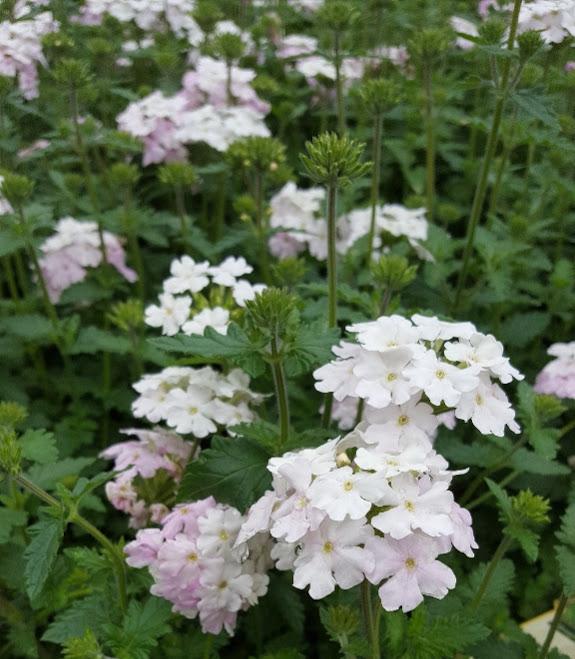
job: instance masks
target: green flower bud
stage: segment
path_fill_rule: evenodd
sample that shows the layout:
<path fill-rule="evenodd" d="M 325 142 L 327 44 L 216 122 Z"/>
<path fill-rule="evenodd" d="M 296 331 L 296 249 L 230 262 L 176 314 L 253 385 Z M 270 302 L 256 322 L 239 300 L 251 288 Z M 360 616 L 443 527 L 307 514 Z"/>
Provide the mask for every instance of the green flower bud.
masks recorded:
<path fill-rule="evenodd" d="M 534 494 L 529 490 L 523 490 L 517 495 L 511 498 L 511 509 L 513 517 L 518 521 L 528 525 L 541 525 L 549 522 L 549 515 L 550 505 L 549 500 Z"/>
<path fill-rule="evenodd" d="M 406 287 L 415 279 L 417 272 L 417 266 L 410 266 L 406 258 L 398 255 L 390 254 L 381 257 L 379 261 L 373 264 L 372 269 L 374 277 L 380 286 L 385 290 L 398 291 Z"/>
<path fill-rule="evenodd" d="M 103 37 L 99 37 L 88 40 L 86 45 L 88 52 L 92 55 L 96 57 L 109 57 L 114 54 L 115 50 L 114 44 L 109 40 Z"/>
<path fill-rule="evenodd" d="M 356 610 L 349 606 L 343 605 L 338 605 L 320 609 L 320 615 L 321 621 L 330 636 L 339 643 L 342 648 L 347 647 L 352 637 L 361 631 L 361 626 L 359 616 Z"/>
<path fill-rule="evenodd" d="M 93 77 L 86 62 L 69 58 L 60 61 L 55 67 L 53 73 L 54 79 L 59 83 L 68 87 L 80 88 L 86 86 L 91 82 Z"/>
<path fill-rule="evenodd" d="M 357 93 L 366 109 L 372 113 L 377 114 L 382 114 L 395 106 L 402 100 L 403 96 L 401 87 L 395 80 L 387 78 L 380 78 L 366 81 L 358 88 Z"/>
<path fill-rule="evenodd" d="M 507 27 L 507 23 L 500 18 L 495 16 L 489 18 L 479 25 L 479 37 L 481 45 L 494 46 L 500 45 L 504 37 Z"/>
<path fill-rule="evenodd" d="M 168 186 L 175 187 L 191 187 L 197 180 L 197 175 L 193 166 L 187 163 L 173 162 L 161 166 L 158 170 L 158 177 L 161 183 Z"/>
<path fill-rule="evenodd" d="M 105 656 L 94 634 L 91 630 L 86 630 L 82 636 L 68 639 L 64 643 L 63 655 L 64 659 L 105 659 Z"/>
<path fill-rule="evenodd" d="M 217 0 L 197 0 L 195 8 L 193 12 L 193 17 L 204 31 L 204 32 L 209 33 L 213 30 L 217 22 L 225 19 L 225 15 Z"/>
<path fill-rule="evenodd" d="M 18 443 L 16 434 L 13 429 L 5 428 L 0 428 L 0 468 L 4 471 L 11 475 L 16 475 L 20 473 L 21 469 L 21 463 L 22 455 L 21 448 Z"/>
<path fill-rule="evenodd" d="M 443 55 L 449 48 L 452 40 L 450 32 L 443 29 L 432 28 L 428 28 L 419 32 L 408 44 L 408 50 L 411 57 L 414 61 L 420 65 L 427 65 L 431 64 Z"/>
<path fill-rule="evenodd" d="M 557 289 L 567 289 L 571 287 L 575 275 L 572 263 L 566 259 L 560 259 L 555 262 L 553 271 L 550 276 L 550 282 L 553 287 Z"/>
<path fill-rule="evenodd" d="M 256 200 L 250 194 L 243 194 L 235 198 L 233 205 L 234 210 L 239 217 L 244 220 L 248 220 L 251 218 L 255 217 L 257 210 Z"/>
<path fill-rule="evenodd" d="M 2 401 L 0 404 L 0 427 L 4 427 L 15 428 L 21 424 L 27 417 L 27 411 L 23 406 L 18 403 L 10 401 Z"/>
<path fill-rule="evenodd" d="M 32 195 L 34 188 L 34 182 L 26 177 L 20 175 L 7 173 L 5 176 L 0 188 L 1 193 L 14 208 L 22 206 Z"/>
<path fill-rule="evenodd" d="M 536 416 L 541 423 L 546 423 L 562 415 L 566 411 L 566 407 L 563 404 L 560 399 L 552 395 L 540 394 L 536 394 L 533 401 L 534 405 L 534 412 Z"/>
<path fill-rule="evenodd" d="M 244 54 L 245 46 L 240 35 L 225 32 L 214 37 L 211 46 L 211 50 L 216 56 L 221 58 L 229 64 L 239 60 Z"/>
<path fill-rule="evenodd" d="M 274 281 L 280 286 L 284 286 L 288 288 L 292 288 L 301 282 L 305 275 L 307 268 L 306 263 L 304 259 L 292 257 L 280 260 L 272 268 L 272 276 Z"/>
<path fill-rule="evenodd" d="M 260 173 L 265 174 L 274 173 L 286 161 L 285 147 L 280 141 L 275 138 L 261 137 L 248 137 L 237 141 L 229 147 L 227 154 L 227 158 L 230 163 L 240 169 L 253 169 Z"/>
<path fill-rule="evenodd" d="M 334 133 L 324 133 L 305 143 L 306 153 L 300 156 L 305 174 L 314 181 L 321 184 L 346 186 L 354 179 L 363 176 L 370 171 L 371 163 L 361 163 L 361 157 L 366 146 L 345 136 L 339 136 Z"/>
<path fill-rule="evenodd" d="M 543 67 L 539 65 L 534 62 L 527 62 L 525 65 L 521 74 L 521 81 L 523 85 L 528 86 L 533 86 L 541 82 L 545 76 L 545 72 Z M 548 79 L 544 82 L 550 82 Z"/>
<path fill-rule="evenodd" d="M 291 335 L 299 323 L 298 297 L 291 293 L 287 289 L 267 288 L 257 295 L 255 299 L 246 303 L 246 318 L 248 325 L 254 332 L 279 338 L 284 340 Z"/>
<path fill-rule="evenodd" d="M 134 187 L 140 179 L 140 170 L 135 164 L 121 163 L 114 163 L 109 170 L 110 178 L 119 189 L 130 188 Z"/>
<path fill-rule="evenodd" d="M 519 51 L 520 60 L 524 62 L 535 55 L 543 46 L 544 42 L 539 31 L 529 30 L 518 35 L 517 40 Z"/>
<path fill-rule="evenodd" d="M 128 333 L 132 333 L 138 330 L 144 326 L 144 310 L 142 302 L 136 299 L 131 299 L 114 304 L 108 314 L 109 321 L 119 329 Z"/>
<path fill-rule="evenodd" d="M 342 32 L 351 28 L 359 18 L 361 14 L 353 2 L 349 2 L 345 0 L 325 0 L 324 4 L 319 10 L 316 15 L 317 24 L 330 30 L 336 32 Z"/>

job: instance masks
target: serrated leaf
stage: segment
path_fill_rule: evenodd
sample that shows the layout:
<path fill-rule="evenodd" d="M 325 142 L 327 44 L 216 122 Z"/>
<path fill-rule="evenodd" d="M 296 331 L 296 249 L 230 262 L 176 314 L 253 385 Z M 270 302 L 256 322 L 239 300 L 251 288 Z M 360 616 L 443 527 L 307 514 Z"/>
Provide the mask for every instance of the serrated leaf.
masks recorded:
<path fill-rule="evenodd" d="M 534 531 L 530 529 L 522 527 L 517 524 L 511 524 L 505 529 L 505 533 L 517 541 L 527 557 L 532 562 L 537 559 L 539 548 L 539 535 Z"/>
<path fill-rule="evenodd" d="M 300 592 L 292 587 L 291 580 L 284 575 L 271 573 L 270 578 L 270 583 L 265 602 L 269 604 L 272 608 L 280 614 L 285 622 L 298 637 L 302 637 L 304 629 L 305 617 L 305 611 Z"/>
<path fill-rule="evenodd" d="M 575 551 L 568 547 L 564 546 L 558 546 L 556 549 L 556 556 L 559 568 L 559 572 L 566 596 L 570 596 L 575 594 Z"/>
<path fill-rule="evenodd" d="M 33 600 L 40 594 L 54 564 L 64 532 L 64 525 L 61 519 L 46 517 L 28 529 L 31 536 L 31 541 L 24 551 L 24 556 L 26 563 L 24 574 L 27 594 Z"/>
<path fill-rule="evenodd" d="M 94 458 L 67 458 L 58 462 L 48 465 L 42 465 L 38 464 L 34 465 L 30 468 L 28 473 L 31 480 L 39 486 L 49 490 L 54 489 L 58 482 L 71 476 L 78 476 L 83 469 L 94 462 Z"/>
<path fill-rule="evenodd" d="M 333 356 L 331 350 L 332 346 L 340 340 L 340 331 L 336 328 L 326 329 L 323 323 L 318 322 L 307 325 L 301 325 L 286 357 L 285 367 L 287 375 L 294 376 L 309 372 L 315 367 L 327 363 Z"/>
<path fill-rule="evenodd" d="M 519 471 L 524 472 L 549 476 L 558 476 L 567 475 L 571 472 L 570 468 L 553 460 L 548 460 L 539 455 L 534 452 L 527 449 L 520 449 L 510 458 L 510 466 Z"/>
<path fill-rule="evenodd" d="M 500 509 L 504 516 L 508 518 L 511 514 L 512 510 L 512 506 L 510 498 L 504 490 L 496 483 L 490 479 L 486 478 L 485 481 L 492 493 L 495 497 L 499 505 Z"/>
<path fill-rule="evenodd" d="M 172 337 L 164 337 L 152 339 L 148 339 L 149 343 L 155 347 L 165 351 L 183 354 L 189 356 L 198 356 L 208 358 L 220 358 L 227 359 L 244 370 L 252 377 L 256 377 L 264 373 L 266 365 L 259 351 L 263 349 L 263 344 L 254 344 L 243 330 L 236 323 L 230 323 L 227 334 L 225 335 L 220 334 L 210 327 L 206 328 L 203 336 L 197 335 L 190 336 L 180 335 Z"/>
<path fill-rule="evenodd" d="M 261 420 L 258 420 L 252 423 L 243 423 L 229 428 L 230 432 L 245 438 L 255 441 L 268 451 L 272 452 L 276 449 L 279 438 L 279 430 L 277 425 L 272 423 Z"/>
<path fill-rule="evenodd" d="M 551 320 L 551 315 L 547 312 L 537 311 L 517 313 L 511 316 L 503 323 L 500 333 L 501 340 L 507 345 L 520 348 L 526 346 L 534 339 L 542 334 L 548 326 Z"/>
<path fill-rule="evenodd" d="M 20 315 L 0 318 L 0 330 L 19 337 L 24 340 L 31 341 L 52 340 L 53 334 L 53 328 L 50 322 L 46 317 L 36 314 Z"/>
<path fill-rule="evenodd" d="M 65 610 L 57 615 L 53 622 L 49 625 L 42 637 L 43 641 L 61 644 L 69 639 L 82 636 L 89 628 L 97 633 L 107 621 L 107 607 L 105 599 L 100 593 L 95 593 L 74 602 Z"/>
<path fill-rule="evenodd" d="M 68 351 L 71 354 L 95 354 L 100 352 L 104 352 L 120 354 L 126 354 L 130 349 L 130 342 L 127 337 L 116 335 L 111 332 L 102 330 L 96 327 L 86 327 L 81 330 L 74 344 Z"/>
<path fill-rule="evenodd" d="M 480 611 L 491 613 L 493 610 L 502 605 L 514 585 L 515 569 L 511 560 L 507 559 L 502 559 L 496 566 L 492 577 L 489 581 L 486 589 L 480 604 Z M 461 590 L 470 601 L 478 590 L 483 580 L 487 568 L 487 564 L 481 564 L 472 571 L 468 583 L 464 585 Z"/>
<path fill-rule="evenodd" d="M 58 451 L 54 434 L 43 429 L 29 429 L 18 439 L 22 450 L 22 455 L 24 458 L 43 465 L 56 462 L 58 458 Z"/>
<path fill-rule="evenodd" d="M 0 508 L 0 544 L 8 542 L 11 538 L 12 528 L 25 525 L 27 520 L 27 514 L 25 511 L 9 509 L 10 508 Z"/>
<path fill-rule="evenodd" d="M 206 498 L 211 495 L 219 501 L 233 505 L 243 511 L 262 495 L 271 483 L 271 476 L 266 467 L 271 455 L 258 444 L 245 438 L 229 438 L 214 437 L 211 448 L 202 451 L 199 459 L 188 464 L 178 492 L 178 501 L 183 502 Z"/>

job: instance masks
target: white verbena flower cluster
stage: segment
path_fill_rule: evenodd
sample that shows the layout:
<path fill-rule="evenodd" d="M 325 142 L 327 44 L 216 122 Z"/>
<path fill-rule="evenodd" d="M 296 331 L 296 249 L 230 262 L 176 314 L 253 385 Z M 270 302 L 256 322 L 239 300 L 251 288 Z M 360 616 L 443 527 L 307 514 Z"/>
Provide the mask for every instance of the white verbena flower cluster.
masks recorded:
<path fill-rule="evenodd" d="M 42 38 L 49 33 L 56 32 L 59 28 L 58 22 L 54 20 L 51 12 L 47 11 L 36 12 L 37 5 L 44 6 L 46 2 L 31 2 L 27 0 L 18 0 L 13 9 L 14 21 L 7 20 L 0 22 L 0 75 L 18 79 L 19 90 L 27 101 L 38 97 L 38 66 L 46 63 L 42 47 Z"/>
<path fill-rule="evenodd" d="M 311 598 L 322 599 L 337 588 L 348 589 L 358 585 L 366 579 L 379 586 L 379 595 L 384 609 L 410 611 L 423 601 L 424 594 L 441 599 L 455 586 L 456 578 L 452 570 L 436 559 L 438 555 L 449 552 L 453 547 L 471 557 L 476 546 L 469 513 L 455 503 L 449 485 L 454 473 L 449 471 L 447 462 L 433 450 L 425 432 L 405 432 L 401 424 L 392 432 L 384 425 L 362 426 L 342 440 L 336 438 L 315 449 L 304 449 L 271 459 L 267 467 L 273 475 L 273 487 L 249 510 L 237 540 L 240 544 L 266 531 L 276 540 L 271 555 L 279 570 L 293 570 L 293 585 L 300 589 L 308 588 Z"/>
<path fill-rule="evenodd" d="M 506 384 L 523 378 L 503 354 L 503 345 L 492 336 L 483 334 L 470 322 L 456 323 L 416 314 L 410 319 L 395 315 L 351 326 L 347 329 L 356 335 L 357 343 L 344 341 L 332 349 L 337 358 L 314 372 L 317 390 L 326 393 L 330 391 L 339 402 L 347 398 L 361 399 L 375 409 L 401 415 L 402 406 L 415 406 L 421 401 L 427 401 L 439 411 L 452 409 L 457 419 L 471 422 L 481 433 L 503 436 L 506 426 L 514 433 L 520 430 L 515 418 L 515 413 L 505 393 L 496 381 Z"/>
<path fill-rule="evenodd" d="M 548 363 L 537 376 L 534 388 L 538 393 L 543 394 L 554 395 L 561 398 L 566 398 L 575 399 L 575 341 L 567 343 L 556 343 L 550 346 L 547 353 L 555 358 Z"/>
<path fill-rule="evenodd" d="M 325 189 L 317 187 L 303 189 L 299 188 L 292 182 L 288 182 L 270 201 L 271 214 L 270 221 L 271 228 L 278 231 L 269 239 L 269 248 L 271 253 L 278 258 L 288 258 L 307 250 L 318 260 L 325 260 L 327 256 L 327 226 L 325 218 L 320 216 L 325 198 Z M 376 217 L 376 234 L 374 242 L 374 257 L 385 249 L 385 235 L 389 238 L 406 238 L 419 257 L 428 260 L 433 258 L 421 243 L 427 239 L 428 225 L 425 208 L 410 209 L 398 204 L 385 204 L 377 208 Z M 369 233 L 371 218 L 371 208 L 355 209 L 337 219 L 337 251 L 341 254 L 347 253 L 356 242 Z"/>
<path fill-rule="evenodd" d="M 122 23 L 134 22 L 139 28 L 147 32 L 163 32 L 169 28 L 176 36 L 185 37 L 191 46 L 199 46 L 204 37 L 204 33 L 192 16 L 196 4 L 194 0 L 87 0 L 81 9 L 78 19 L 80 23 L 91 25 L 100 25 L 105 15 L 111 16 Z"/>
<path fill-rule="evenodd" d="M 203 334 L 206 327 L 210 327 L 222 334 L 226 334 L 230 318 L 265 288 L 265 284 L 251 284 L 244 276 L 250 274 L 254 269 L 241 257 L 227 257 L 220 265 L 212 266 L 206 261 L 198 263 L 188 255 L 173 261 L 170 268 L 171 276 L 163 282 L 163 291 L 159 298 L 159 305 L 151 305 L 146 308 L 145 321 L 149 326 L 161 328 L 163 334 L 170 336 L 182 332 L 188 335 Z"/>
<path fill-rule="evenodd" d="M 161 528 L 152 528 L 139 531 L 135 540 L 124 547 L 128 565 L 138 568 L 147 567 L 154 580 L 150 592 L 171 602 L 173 611 L 191 619 L 199 617 L 203 633 L 219 634 L 223 629 L 233 636 L 239 611 L 245 611 L 267 593 L 269 578 L 266 573 L 270 566 L 267 536 L 253 537 L 248 542 L 238 543 L 237 537 L 244 518 L 236 508 L 216 503 L 212 497 L 195 502 L 176 506 L 164 519 Z"/>
<path fill-rule="evenodd" d="M 239 369 L 235 369 L 226 374 L 221 373 L 207 366 L 202 368 L 182 367 L 169 367 L 156 374 L 146 374 L 133 386 L 140 396 L 132 403 L 132 413 L 137 418 L 145 418 L 152 423 L 165 422 L 178 433 L 191 434 L 199 439 L 216 432 L 220 428 L 228 428 L 244 422 L 254 421 L 255 415 L 250 406 L 259 404 L 263 399 L 262 395 L 254 392 L 249 388 L 250 382 L 249 376 Z"/>
<path fill-rule="evenodd" d="M 131 528 L 142 528 L 151 522 L 160 523 L 169 511 L 167 504 L 172 504 L 176 486 L 180 481 L 186 465 L 192 456 L 192 445 L 177 435 L 162 428 L 157 427 L 150 430 L 144 429 L 127 429 L 120 432 L 136 439 L 118 443 L 109 447 L 100 454 L 102 458 L 114 460 L 114 471 L 118 472 L 114 479 L 106 483 L 105 489 L 107 498 L 115 508 L 129 515 Z"/>
<path fill-rule="evenodd" d="M 559 43 L 568 38 L 575 36 L 575 3 L 571 0 L 535 0 L 531 2 L 526 2 L 521 5 L 518 24 L 518 32 L 521 33 L 530 30 L 538 31 L 545 42 L 552 44 Z"/>

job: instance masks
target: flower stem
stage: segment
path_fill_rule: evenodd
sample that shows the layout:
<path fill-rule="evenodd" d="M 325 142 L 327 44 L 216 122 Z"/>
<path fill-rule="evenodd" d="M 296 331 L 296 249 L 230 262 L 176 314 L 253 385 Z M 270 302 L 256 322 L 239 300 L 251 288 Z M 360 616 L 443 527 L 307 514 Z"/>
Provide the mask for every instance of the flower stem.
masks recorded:
<path fill-rule="evenodd" d="M 75 511 L 70 511 L 68 517 L 68 521 L 80 527 L 95 539 L 107 553 L 112 563 L 117 583 L 119 600 L 122 611 L 125 611 L 127 604 L 127 573 L 125 564 L 117 546 L 112 543 L 106 536 L 80 514 Z M 26 489 L 48 505 L 57 509 L 65 513 L 68 512 L 63 504 L 54 497 L 31 481 L 23 475 L 15 475 L 11 477 L 22 487 Z"/>
<path fill-rule="evenodd" d="M 180 223 L 180 227 L 181 239 L 184 249 L 187 249 L 188 245 L 188 221 L 183 190 L 181 185 L 176 185 L 174 190 L 176 207 Z"/>
<path fill-rule="evenodd" d="M 432 71 L 429 63 L 424 63 L 423 70 L 423 78 L 425 101 L 425 119 L 426 141 L 426 192 L 428 219 L 429 221 L 433 220 L 435 201 L 436 159 L 435 129 L 434 124 L 434 111 L 432 81 Z"/>
<path fill-rule="evenodd" d="M 264 178 L 262 172 L 256 171 L 254 183 L 254 187 L 256 206 L 256 230 L 258 237 L 260 256 L 259 254 L 260 265 L 262 273 L 262 277 L 267 284 L 271 281 L 267 240 L 267 231 L 264 219 Z"/>
<path fill-rule="evenodd" d="M 568 598 L 563 592 L 556 609 L 550 626 L 547 635 L 543 644 L 539 655 L 539 659 L 545 659 L 551 646 L 552 641 L 556 632 L 565 609 L 568 602 Z"/>
<path fill-rule="evenodd" d="M 496 568 L 498 564 L 513 542 L 512 538 L 505 535 L 497 548 L 489 564 L 479 587 L 473 599 L 470 604 L 470 612 L 473 614 L 477 612 L 482 599 L 493 576 Z"/>
<path fill-rule="evenodd" d="M 379 636 L 379 620 L 374 615 L 372 604 L 371 592 L 371 584 L 365 579 L 360 586 L 361 602 L 361 606 L 367 638 L 371 648 L 370 659 L 379 659 L 380 655 Z"/>
<path fill-rule="evenodd" d="M 467 504 L 465 507 L 470 511 L 476 508 L 484 502 L 494 496 L 490 489 L 483 494 Z M 502 488 L 506 486 L 520 475 L 520 471 L 512 471 L 505 477 L 498 482 L 498 485 Z"/>
<path fill-rule="evenodd" d="M 336 93 L 337 123 L 337 131 L 340 136 L 343 136 L 345 132 L 345 113 L 343 87 L 343 83 L 341 71 L 341 35 L 339 31 L 335 31 L 334 36 L 334 58 Z"/>
<path fill-rule="evenodd" d="M 500 86 L 491 127 L 474 197 L 467 230 L 466 243 L 454 301 L 452 307 L 453 314 L 457 311 L 468 274 L 475 233 L 483 208 L 488 186 L 488 179 L 498 140 L 500 126 L 510 87 L 511 58 L 506 58 L 504 62 Z M 511 52 L 513 50 L 522 0 L 514 0 L 514 4 L 509 34 L 507 44 L 507 51 Z"/>
<path fill-rule="evenodd" d="M 271 349 L 272 369 L 278 409 L 280 434 L 280 447 L 283 447 L 287 441 L 289 436 L 290 421 L 289 408 L 289 401 L 286 381 L 282 358 L 279 348 L 277 336 L 273 336 L 271 342 Z"/>
<path fill-rule="evenodd" d="M 145 276 L 142 257 L 137 234 L 134 214 L 132 211 L 132 197 L 131 190 L 127 190 L 124 199 L 124 210 L 126 230 L 128 238 L 128 244 L 132 259 L 138 276 L 137 285 L 138 295 L 142 303 L 145 304 Z"/>
<path fill-rule="evenodd" d="M 373 163 L 371 193 L 371 210 L 370 227 L 368 241 L 368 248 L 366 261 L 368 268 L 371 262 L 373 253 L 375 236 L 377 210 L 379 199 L 379 194 L 381 171 L 381 148 L 383 121 L 382 114 L 378 112 L 375 117 L 373 133 Z"/>

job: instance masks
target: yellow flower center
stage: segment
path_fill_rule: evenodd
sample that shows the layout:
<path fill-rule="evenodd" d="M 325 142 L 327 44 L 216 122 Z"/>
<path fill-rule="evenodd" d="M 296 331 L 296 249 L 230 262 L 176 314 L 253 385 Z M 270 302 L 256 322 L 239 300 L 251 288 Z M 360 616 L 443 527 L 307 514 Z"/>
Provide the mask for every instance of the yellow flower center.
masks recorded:
<path fill-rule="evenodd" d="M 482 405 L 484 401 L 483 397 L 479 394 L 478 393 L 475 397 L 475 403 L 478 405 Z"/>
<path fill-rule="evenodd" d="M 400 415 L 398 418 L 398 425 L 401 426 L 407 425 L 409 422 L 409 417 L 406 415 Z"/>
<path fill-rule="evenodd" d="M 439 369 L 435 372 L 436 377 L 441 380 L 445 378 L 446 376 L 445 370 Z"/>
<path fill-rule="evenodd" d="M 229 535 L 225 530 L 221 530 L 219 534 L 219 538 L 223 541 L 227 541 L 229 539 Z"/>
<path fill-rule="evenodd" d="M 346 480 L 343 485 L 343 487 L 344 491 L 348 492 L 352 490 L 353 488 L 353 482 L 350 480 Z"/>
<path fill-rule="evenodd" d="M 198 408 L 196 407 L 192 407 L 188 408 L 188 410 L 191 415 L 194 415 L 198 413 Z"/>
<path fill-rule="evenodd" d="M 407 502 L 406 500 L 404 505 L 406 509 L 410 512 L 412 512 L 415 510 L 415 506 L 413 502 L 408 500 Z"/>
<path fill-rule="evenodd" d="M 198 558 L 198 556 L 195 552 L 191 552 L 187 557 L 190 562 L 197 562 Z"/>
<path fill-rule="evenodd" d="M 323 550 L 324 552 L 329 554 L 330 553 L 333 551 L 333 545 L 331 542 L 327 541 L 328 542 L 325 542 L 323 546 Z"/>
<path fill-rule="evenodd" d="M 387 374 L 387 381 L 391 382 L 397 379 L 397 374 L 392 372 L 391 372 Z"/>
<path fill-rule="evenodd" d="M 228 586 L 228 582 L 224 580 L 225 581 L 221 581 L 218 585 L 218 587 L 220 590 L 224 590 Z"/>
<path fill-rule="evenodd" d="M 416 567 L 416 563 L 414 559 L 412 558 L 407 558 L 405 562 L 405 565 L 408 570 L 412 570 Z"/>

